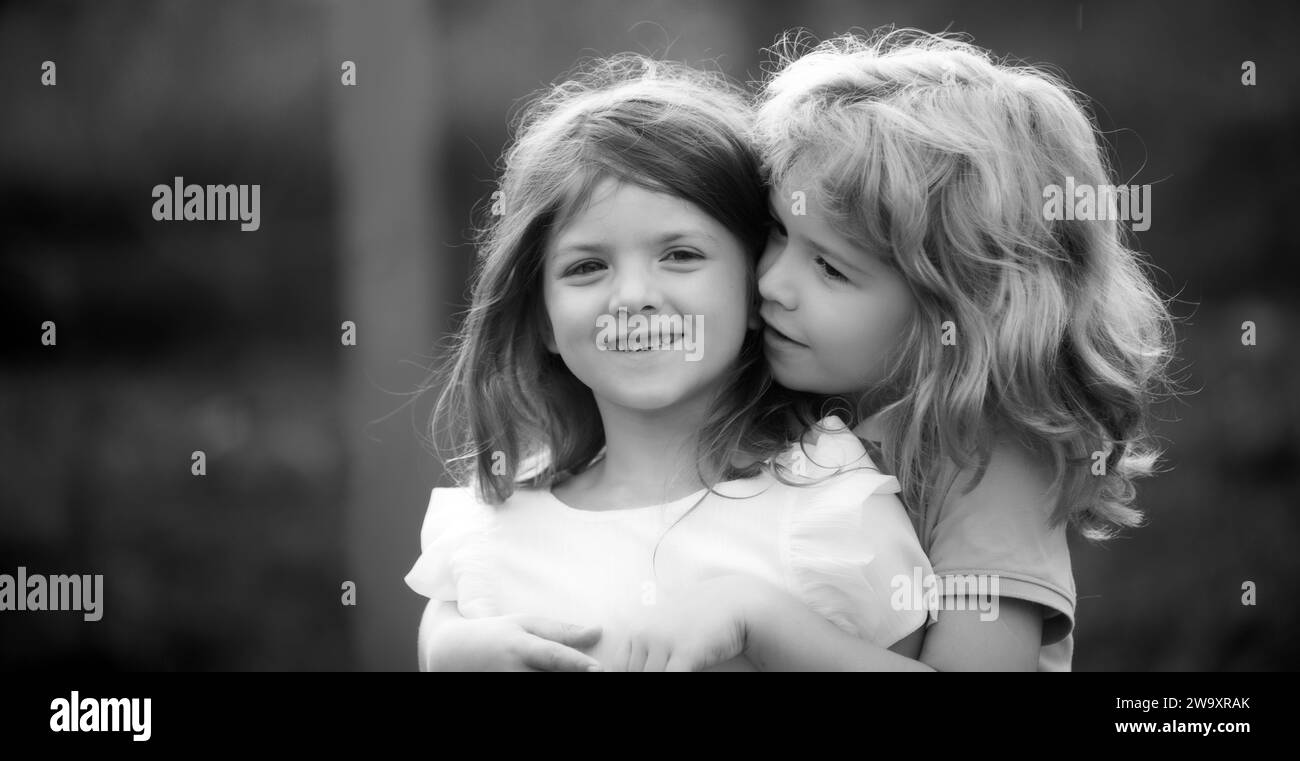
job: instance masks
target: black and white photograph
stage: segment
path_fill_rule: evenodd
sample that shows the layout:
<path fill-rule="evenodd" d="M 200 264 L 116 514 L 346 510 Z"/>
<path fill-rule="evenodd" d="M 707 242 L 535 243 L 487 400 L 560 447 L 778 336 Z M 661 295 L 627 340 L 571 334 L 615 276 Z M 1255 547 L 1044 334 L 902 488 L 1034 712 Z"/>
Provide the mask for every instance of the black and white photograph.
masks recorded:
<path fill-rule="evenodd" d="M 1288 232 L 1300 169 L 1299 12 L 1289 3 L 574 0 L 277 0 L 94 2 L 0 3 L 0 411 L 0 662 L 7 673 L 845 671 L 1280 672 L 1300 666 L 1300 553 L 1300 378 L 1296 246 Z M 1194 692 L 1115 693 L 1097 716 L 1160 722 L 1181 733 Z M 43 710 L 52 733 L 96 730 L 106 695 L 67 693 Z M 1249 706 L 1206 690 L 1205 733 L 1249 732 Z M 120 730 L 148 740 L 134 705 Z"/>

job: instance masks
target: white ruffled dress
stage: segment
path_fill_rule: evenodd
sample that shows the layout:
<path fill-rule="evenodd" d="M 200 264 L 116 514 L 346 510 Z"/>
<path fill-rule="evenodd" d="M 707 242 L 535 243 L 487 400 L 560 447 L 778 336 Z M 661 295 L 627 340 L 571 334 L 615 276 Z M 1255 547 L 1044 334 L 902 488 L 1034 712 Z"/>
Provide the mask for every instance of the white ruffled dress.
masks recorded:
<path fill-rule="evenodd" d="M 568 622 L 603 626 L 602 639 L 586 652 L 608 665 L 647 608 L 688 593 L 693 585 L 720 574 L 747 574 L 780 587 L 848 633 L 886 647 L 922 626 L 928 613 L 912 605 L 912 595 L 893 593 L 932 572 L 899 498 L 896 478 L 878 472 L 858 438 L 833 416 L 782 457 L 803 484 L 787 485 L 768 473 L 749 479 L 730 481 L 663 505 L 594 511 L 577 509 L 560 502 L 548 489 L 522 489 L 496 508 L 480 503 L 468 488 L 434 488 L 421 533 L 421 553 L 405 580 L 412 589 L 430 599 L 455 602 L 465 618 L 531 613 Z M 741 657 L 718 667 L 723 670 L 750 670 L 749 662 Z"/>

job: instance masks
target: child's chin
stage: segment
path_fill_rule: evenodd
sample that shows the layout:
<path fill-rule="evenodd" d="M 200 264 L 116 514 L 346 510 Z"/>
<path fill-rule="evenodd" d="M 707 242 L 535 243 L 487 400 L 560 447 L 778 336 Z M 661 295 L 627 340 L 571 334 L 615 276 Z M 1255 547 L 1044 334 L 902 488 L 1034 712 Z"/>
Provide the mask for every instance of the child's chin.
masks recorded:
<path fill-rule="evenodd" d="M 686 394 L 667 392 L 662 389 L 656 389 L 642 394 L 632 393 L 623 393 L 613 401 L 626 408 L 646 412 L 654 412 L 667 411 L 686 401 Z"/>
<path fill-rule="evenodd" d="M 688 384 L 674 384 L 670 386 L 662 382 L 654 382 L 655 378 L 646 378 L 634 385 L 626 384 L 607 390 L 603 395 L 606 400 L 626 409 L 648 412 L 667 411 L 687 403 L 694 397 Z"/>
<path fill-rule="evenodd" d="M 797 391 L 815 392 L 815 389 L 811 388 L 811 379 L 797 367 L 790 363 L 768 358 L 767 363 L 771 374 L 775 381 L 786 388 Z"/>
<path fill-rule="evenodd" d="M 806 364 L 791 363 L 768 360 L 768 366 L 774 380 L 783 387 L 795 391 L 815 394 L 832 395 L 846 392 L 833 384 L 826 384 L 822 378 L 815 377 Z"/>

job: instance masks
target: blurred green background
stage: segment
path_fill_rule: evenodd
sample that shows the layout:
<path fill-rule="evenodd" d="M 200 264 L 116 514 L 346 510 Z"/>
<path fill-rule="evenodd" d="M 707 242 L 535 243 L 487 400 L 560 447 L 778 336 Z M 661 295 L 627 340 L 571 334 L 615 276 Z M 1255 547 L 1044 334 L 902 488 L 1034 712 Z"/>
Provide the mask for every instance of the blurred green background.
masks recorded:
<path fill-rule="evenodd" d="M 85 624 L 77 613 L 0 613 L 0 667 L 181 670 L 412 669 L 420 600 L 400 580 L 418 552 L 418 526 L 441 467 L 419 442 L 432 399 L 412 394 L 464 303 L 472 209 L 493 192 L 494 166 L 520 100 L 587 56 L 636 51 L 718 68 L 744 82 L 760 77 L 763 47 L 797 26 L 820 37 L 887 24 L 969 33 L 977 44 L 1061 71 L 1094 101 L 1123 182 L 1153 184 L 1152 228 L 1138 237 L 1179 317 L 1180 367 L 1188 394 L 1160 409 L 1168 472 L 1138 487 L 1150 525 L 1104 545 L 1072 542 L 1078 589 L 1075 670 L 1294 670 L 1299 557 L 1289 547 L 1300 535 L 1296 252 L 1289 209 L 1297 199 L 1300 60 L 1291 36 L 1300 13 L 1293 4 L 944 2 L 397 2 L 237 2 L 61 2 L 0 4 L 0 320 L 0 573 L 104 573 L 104 620 Z M 179 175 L 189 182 L 262 184 L 261 230 L 242 234 L 237 224 L 153 222 L 150 189 Z M 357 62 L 358 87 L 340 86 L 341 61 Z M 341 321 L 358 323 L 358 346 L 340 345 Z M 190 475 L 190 452 L 207 453 L 208 476 Z M 41 346 L 40 323 L 57 322 L 58 346 Z M 40 86 L 43 60 L 57 62 L 57 86 Z M 1241 85 L 1242 61 L 1257 63 L 1258 85 Z M 1255 321 L 1259 344 L 1242 346 L 1240 324 Z M 357 606 L 340 604 L 342 582 L 357 583 Z M 1257 584 L 1257 606 L 1241 604 L 1243 582 Z"/>

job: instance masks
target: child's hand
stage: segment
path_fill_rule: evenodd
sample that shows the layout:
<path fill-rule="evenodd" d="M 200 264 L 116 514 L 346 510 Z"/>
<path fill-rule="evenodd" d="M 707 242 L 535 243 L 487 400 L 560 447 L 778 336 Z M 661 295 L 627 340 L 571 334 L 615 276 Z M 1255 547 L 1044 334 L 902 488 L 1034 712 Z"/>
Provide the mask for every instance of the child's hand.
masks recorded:
<path fill-rule="evenodd" d="M 724 576 L 711 579 L 696 586 L 686 595 L 671 602 L 648 607 L 644 618 L 633 632 L 610 668 L 632 671 L 700 671 L 744 654 L 747 636 L 747 611 L 761 603 L 764 587 L 761 582 L 743 576 Z"/>
<path fill-rule="evenodd" d="M 459 619 L 445 623 L 430 640 L 427 662 L 431 671 L 602 671 L 599 662 L 576 649 L 593 646 L 601 636 L 600 627 L 584 627 L 537 616 L 509 616 Z"/>

